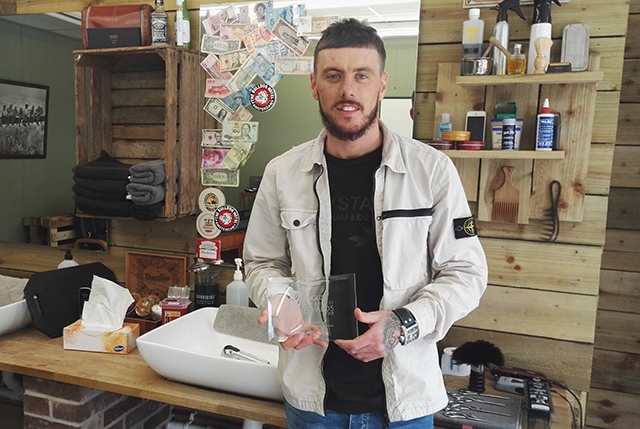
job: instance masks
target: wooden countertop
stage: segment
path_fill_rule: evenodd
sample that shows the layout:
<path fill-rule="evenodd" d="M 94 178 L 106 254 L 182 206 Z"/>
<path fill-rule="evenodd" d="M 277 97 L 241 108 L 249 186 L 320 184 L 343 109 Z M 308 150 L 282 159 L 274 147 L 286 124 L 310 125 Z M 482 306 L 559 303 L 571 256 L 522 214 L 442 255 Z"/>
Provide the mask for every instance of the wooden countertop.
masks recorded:
<path fill-rule="evenodd" d="M 233 394 L 169 381 L 154 371 L 142 358 L 137 348 L 127 355 L 64 350 L 62 344 L 62 337 L 51 339 L 33 327 L 28 328 L 0 337 L 0 370 L 127 395 L 175 405 L 190 409 L 257 421 L 286 428 L 286 419 L 282 403 Z"/>
<path fill-rule="evenodd" d="M 142 358 L 137 348 L 127 355 L 64 350 L 62 344 L 62 337 L 51 339 L 33 327 L 29 327 L 0 337 L 0 370 L 81 386 L 172 404 L 180 407 L 233 417 L 252 420 L 286 428 L 286 419 L 282 403 L 233 394 L 169 381 L 150 368 Z M 567 403 L 556 394 L 552 394 L 555 410 L 552 419 L 552 426 L 557 429 L 569 429 L 571 425 L 570 411 Z M 464 377 L 444 376 L 447 386 L 453 388 L 466 388 L 468 379 Z M 486 393 L 509 396 L 503 392 L 494 391 L 492 382 L 488 380 Z"/>

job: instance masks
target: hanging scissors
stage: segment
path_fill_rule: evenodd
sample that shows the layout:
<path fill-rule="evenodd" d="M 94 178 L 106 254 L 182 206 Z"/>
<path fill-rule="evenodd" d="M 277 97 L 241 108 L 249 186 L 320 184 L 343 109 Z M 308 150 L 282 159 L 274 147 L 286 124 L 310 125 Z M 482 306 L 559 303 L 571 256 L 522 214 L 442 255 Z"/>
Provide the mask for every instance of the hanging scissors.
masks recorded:
<path fill-rule="evenodd" d="M 458 412 L 451 410 L 445 410 L 443 413 L 445 417 L 451 418 L 454 419 L 462 419 L 480 422 L 489 422 L 488 420 L 484 420 L 477 417 L 475 415 Z"/>
<path fill-rule="evenodd" d="M 475 402 L 504 407 L 507 406 L 503 403 L 491 401 L 487 401 L 476 396 L 472 396 L 461 392 L 448 392 L 449 396 L 458 402 Z"/>
<path fill-rule="evenodd" d="M 466 404 L 452 403 L 454 404 L 449 404 L 449 408 L 455 411 L 462 410 L 477 411 L 482 413 L 503 416 L 510 417 L 510 414 L 496 411 L 488 410 L 475 406 Z"/>

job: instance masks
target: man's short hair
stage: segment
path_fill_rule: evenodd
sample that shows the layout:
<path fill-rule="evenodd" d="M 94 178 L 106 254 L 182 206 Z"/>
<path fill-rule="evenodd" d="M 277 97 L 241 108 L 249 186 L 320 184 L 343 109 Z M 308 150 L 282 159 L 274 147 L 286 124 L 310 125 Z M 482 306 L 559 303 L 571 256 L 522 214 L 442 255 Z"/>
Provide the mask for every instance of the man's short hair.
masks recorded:
<path fill-rule="evenodd" d="M 326 49 L 347 48 L 368 48 L 375 49 L 379 54 L 381 65 L 381 73 L 384 71 L 386 59 L 386 52 L 383 40 L 379 36 L 376 29 L 367 24 L 366 21 L 360 21 L 354 18 L 344 18 L 335 22 L 322 32 L 322 36 L 316 46 L 314 54 L 314 72 L 317 61 L 319 52 Z"/>

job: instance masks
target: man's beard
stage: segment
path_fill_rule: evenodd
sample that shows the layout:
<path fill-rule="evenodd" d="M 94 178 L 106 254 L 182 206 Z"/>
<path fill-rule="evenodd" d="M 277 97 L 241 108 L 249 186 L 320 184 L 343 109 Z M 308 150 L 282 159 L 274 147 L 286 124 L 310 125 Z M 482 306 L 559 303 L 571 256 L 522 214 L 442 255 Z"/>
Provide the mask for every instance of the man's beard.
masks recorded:
<path fill-rule="evenodd" d="M 359 128 L 355 130 L 347 130 L 343 129 L 335 122 L 332 119 L 329 115 L 324 112 L 321 102 L 319 100 L 319 109 L 323 124 L 329 134 L 342 141 L 354 141 L 360 138 L 372 127 L 376 120 L 378 115 L 378 105 L 377 103 L 369 116 L 365 118 L 365 123 Z"/>

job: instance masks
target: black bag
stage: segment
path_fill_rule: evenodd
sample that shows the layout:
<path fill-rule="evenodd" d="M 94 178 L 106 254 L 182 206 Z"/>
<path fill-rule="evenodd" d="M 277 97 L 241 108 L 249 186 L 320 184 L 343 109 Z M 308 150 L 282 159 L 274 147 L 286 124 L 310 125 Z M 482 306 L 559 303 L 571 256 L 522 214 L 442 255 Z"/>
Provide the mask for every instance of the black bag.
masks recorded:
<path fill-rule="evenodd" d="M 116 282 L 114 272 L 98 261 L 94 263 L 81 265 L 33 274 L 24 288 L 24 293 L 27 304 L 34 326 L 49 337 L 54 338 L 62 336 L 63 328 L 71 324 L 80 318 L 80 288 L 85 287 L 90 288 L 94 275 Z"/>

